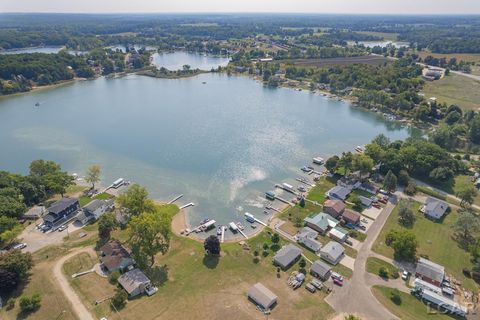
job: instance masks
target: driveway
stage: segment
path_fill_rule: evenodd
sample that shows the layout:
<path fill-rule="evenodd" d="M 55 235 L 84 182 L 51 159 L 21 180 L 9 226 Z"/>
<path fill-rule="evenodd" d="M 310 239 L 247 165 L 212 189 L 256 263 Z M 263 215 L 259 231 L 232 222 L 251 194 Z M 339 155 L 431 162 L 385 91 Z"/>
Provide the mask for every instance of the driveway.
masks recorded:
<path fill-rule="evenodd" d="M 367 273 L 365 267 L 366 261 L 370 254 L 372 245 L 378 236 L 395 205 L 390 202 L 384 208 L 381 213 L 369 229 L 369 235 L 359 250 L 354 265 L 355 270 L 351 279 L 345 283 L 344 288 L 336 288 L 325 300 L 334 308 L 337 313 L 346 314 L 356 314 L 365 319 L 382 320 L 399 319 L 391 313 L 381 304 L 376 300 L 371 291 L 371 286 L 378 283 L 371 280 L 371 275 Z"/>
<path fill-rule="evenodd" d="M 345 255 L 339 263 L 348 268 L 354 271 L 355 265 L 354 267 L 355 261 L 355 259 L 349 256 Z"/>
<path fill-rule="evenodd" d="M 69 301 L 71 305 L 73 310 L 77 314 L 78 319 L 87 320 L 94 320 L 94 319 L 77 294 L 71 287 L 68 281 L 62 271 L 62 267 L 65 262 L 70 258 L 80 253 L 85 252 L 95 254 L 94 250 L 91 248 L 84 248 L 77 250 L 73 251 L 67 255 L 58 260 L 54 266 L 53 271 L 54 278 L 58 283 L 63 291 L 64 295 Z"/>
<path fill-rule="evenodd" d="M 364 209 L 361 214 L 363 214 L 362 215 L 374 220 L 379 216 L 382 211 L 382 209 L 379 209 L 372 206 L 372 207 Z"/>

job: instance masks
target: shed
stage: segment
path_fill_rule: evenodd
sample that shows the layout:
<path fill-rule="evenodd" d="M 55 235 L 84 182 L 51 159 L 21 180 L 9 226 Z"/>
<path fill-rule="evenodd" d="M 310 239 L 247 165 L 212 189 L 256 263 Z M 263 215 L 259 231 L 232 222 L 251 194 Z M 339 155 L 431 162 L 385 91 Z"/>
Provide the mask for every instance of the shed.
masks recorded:
<path fill-rule="evenodd" d="M 262 309 L 267 310 L 271 309 L 277 302 L 278 297 L 271 291 L 262 284 L 261 283 L 257 283 L 249 289 L 248 294 L 248 298 L 250 299 L 262 308 Z"/>
<path fill-rule="evenodd" d="M 423 258 L 419 258 L 416 269 L 415 274 L 416 277 L 422 279 L 422 280 L 434 285 L 440 287 L 444 279 L 445 275 L 445 271 L 444 267 L 429 260 Z"/>
<path fill-rule="evenodd" d="M 123 274 L 118 278 L 118 282 L 126 291 L 131 298 L 138 295 L 144 293 L 147 286 L 151 283 L 149 278 L 139 269 L 134 269 Z"/>
<path fill-rule="evenodd" d="M 291 266 L 300 258 L 302 252 L 300 248 L 291 244 L 288 244 L 281 248 L 274 257 L 273 260 L 274 264 L 278 266 L 284 270 L 288 269 Z"/>
<path fill-rule="evenodd" d="M 327 264 L 319 260 L 316 260 L 312 265 L 310 269 L 310 272 L 312 276 L 319 278 L 325 281 L 329 279 L 331 274 L 331 267 Z"/>

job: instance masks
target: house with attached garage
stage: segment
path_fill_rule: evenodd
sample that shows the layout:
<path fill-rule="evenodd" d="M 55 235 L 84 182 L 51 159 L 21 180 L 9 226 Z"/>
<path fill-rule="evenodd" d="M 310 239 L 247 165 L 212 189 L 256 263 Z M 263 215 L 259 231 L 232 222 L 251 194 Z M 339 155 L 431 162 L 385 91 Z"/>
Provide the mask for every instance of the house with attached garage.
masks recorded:
<path fill-rule="evenodd" d="M 425 205 L 421 208 L 421 212 L 426 216 L 430 218 L 438 220 L 442 218 L 444 216 L 447 211 L 449 207 L 447 203 L 446 202 L 432 197 L 428 197 L 426 200 Z"/>

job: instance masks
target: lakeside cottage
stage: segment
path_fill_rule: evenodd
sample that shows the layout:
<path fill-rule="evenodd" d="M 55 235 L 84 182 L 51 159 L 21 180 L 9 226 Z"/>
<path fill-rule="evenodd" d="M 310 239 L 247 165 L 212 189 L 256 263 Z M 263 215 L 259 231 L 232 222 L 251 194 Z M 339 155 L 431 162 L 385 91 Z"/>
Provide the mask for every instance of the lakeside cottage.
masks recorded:
<path fill-rule="evenodd" d="M 323 211 L 331 216 L 336 219 L 338 219 L 343 213 L 345 209 L 345 205 L 342 201 L 327 199 L 323 205 Z"/>
<path fill-rule="evenodd" d="M 308 217 L 304 219 L 305 226 L 309 227 L 316 231 L 317 231 L 322 234 L 326 234 L 330 228 L 334 228 L 338 225 L 339 221 L 329 215 L 326 214 L 322 212 L 318 214 L 313 217 Z"/>
<path fill-rule="evenodd" d="M 123 274 L 118 278 L 118 282 L 124 289 L 128 294 L 130 298 L 142 294 L 146 291 L 147 287 L 150 286 L 151 282 L 149 278 L 139 269 L 134 269 Z"/>
<path fill-rule="evenodd" d="M 326 196 L 330 199 L 335 199 L 339 200 L 344 201 L 351 192 L 351 190 L 341 186 L 336 186 L 327 191 Z"/>
<path fill-rule="evenodd" d="M 76 220 L 82 224 L 86 224 L 97 220 L 106 212 L 114 208 L 114 199 L 105 200 L 95 199 L 89 203 L 83 208 L 82 213 L 79 214 Z"/>
<path fill-rule="evenodd" d="M 101 255 L 100 259 L 102 268 L 109 272 L 119 271 L 121 272 L 125 270 L 134 265 L 134 260 L 131 256 L 130 252 L 117 240 L 111 240 L 101 247 L 100 250 Z"/>

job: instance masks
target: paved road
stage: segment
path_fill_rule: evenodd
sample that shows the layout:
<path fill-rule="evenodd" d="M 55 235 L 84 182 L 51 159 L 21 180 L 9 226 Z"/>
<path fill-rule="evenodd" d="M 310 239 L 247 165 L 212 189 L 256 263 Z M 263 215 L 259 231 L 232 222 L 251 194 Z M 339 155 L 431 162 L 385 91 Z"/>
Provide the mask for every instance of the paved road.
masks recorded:
<path fill-rule="evenodd" d="M 391 314 L 385 307 L 376 300 L 371 291 L 371 286 L 377 284 L 391 286 L 389 282 L 378 282 L 381 280 L 372 278 L 372 276 L 366 272 L 365 266 L 367 258 L 370 256 L 372 246 L 379 234 L 395 205 L 389 202 L 375 221 L 370 228 L 367 239 L 359 249 L 355 264 L 355 271 L 352 278 L 346 282 L 344 287 L 335 289 L 325 300 L 334 308 L 337 313 L 346 314 L 352 313 L 360 315 L 362 319 L 379 320 L 383 320 L 398 319 L 395 315 Z M 396 282 L 393 287 L 401 286 Z"/>
<path fill-rule="evenodd" d="M 84 252 L 91 253 L 95 253 L 92 248 L 85 248 L 73 251 L 56 262 L 53 270 L 53 274 L 55 279 L 60 286 L 63 292 L 65 297 L 69 300 L 72 307 L 78 318 L 82 320 L 94 320 L 94 319 L 77 294 L 71 287 L 68 281 L 62 271 L 62 267 L 66 260 L 80 253 Z"/>

